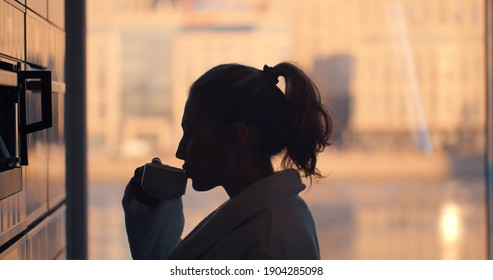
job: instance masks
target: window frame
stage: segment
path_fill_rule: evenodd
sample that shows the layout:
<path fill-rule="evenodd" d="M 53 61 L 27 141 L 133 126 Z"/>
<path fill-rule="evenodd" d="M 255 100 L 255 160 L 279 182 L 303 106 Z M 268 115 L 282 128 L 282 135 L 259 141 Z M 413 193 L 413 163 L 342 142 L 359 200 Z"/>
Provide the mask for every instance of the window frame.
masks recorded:
<path fill-rule="evenodd" d="M 485 28 L 486 74 L 486 129 L 485 133 L 486 137 L 485 172 L 486 182 L 487 227 L 487 241 L 488 259 L 493 259 L 493 0 L 486 0 L 485 7 L 486 7 L 485 12 Z"/>

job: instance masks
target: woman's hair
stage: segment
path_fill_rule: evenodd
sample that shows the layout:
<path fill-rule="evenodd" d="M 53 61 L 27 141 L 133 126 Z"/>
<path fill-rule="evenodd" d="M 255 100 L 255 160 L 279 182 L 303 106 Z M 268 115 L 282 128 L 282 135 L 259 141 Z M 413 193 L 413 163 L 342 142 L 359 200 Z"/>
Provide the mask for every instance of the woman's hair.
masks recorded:
<path fill-rule="evenodd" d="M 319 91 L 311 79 L 298 67 L 285 61 L 273 67 L 264 66 L 263 70 L 238 64 L 224 64 L 216 66 L 208 71 L 192 84 L 189 95 L 200 100 L 198 103 L 214 115 L 222 126 L 241 121 L 256 130 L 256 144 L 260 150 L 262 159 L 269 158 L 282 153 L 281 168 L 288 168 L 295 167 L 306 177 L 322 177 L 316 166 L 318 153 L 323 151 L 327 145 L 332 131 L 332 117 L 321 101 Z M 279 75 L 285 79 L 285 94 L 277 85 Z"/>

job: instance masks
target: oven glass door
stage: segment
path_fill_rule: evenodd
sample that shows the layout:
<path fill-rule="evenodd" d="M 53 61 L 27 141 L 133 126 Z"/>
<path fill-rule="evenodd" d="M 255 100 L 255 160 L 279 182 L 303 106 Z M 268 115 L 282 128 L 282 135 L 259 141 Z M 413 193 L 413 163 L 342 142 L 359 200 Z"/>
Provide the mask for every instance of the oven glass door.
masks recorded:
<path fill-rule="evenodd" d="M 20 162 L 19 135 L 19 120 L 20 112 L 19 103 L 20 97 L 19 93 L 17 65 L 7 63 L 0 61 L 0 245 L 2 245 L 16 235 L 23 231 L 26 227 L 25 202 L 25 196 L 22 187 L 22 176 Z M 5 254 L 1 253 L 0 260 Z"/>
<path fill-rule="evenodd" d="M 21 175 L 19 162 L 18 143 L 18 101 L 17 72 L 0 69 L 0 200 L 1 200 L 21 190 Z"/>

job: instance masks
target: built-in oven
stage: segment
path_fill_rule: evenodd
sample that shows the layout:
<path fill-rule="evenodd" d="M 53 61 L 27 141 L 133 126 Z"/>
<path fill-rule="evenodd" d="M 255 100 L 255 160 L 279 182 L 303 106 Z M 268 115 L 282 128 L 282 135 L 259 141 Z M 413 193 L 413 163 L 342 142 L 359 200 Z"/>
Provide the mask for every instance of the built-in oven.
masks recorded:
<path fill-rule="evenodd" d="M 27 227 L 25 205 L 26 201 L 24 192 L 22 192 L 22 177 L 20 161 L 19 112 L 19 99 L 18 72 L 21 64 L 11 64 L 0 61 L 0 245 L 2 245 Z"/>
<path fill-rule="evenodd" d="M 1 200 L 21 190 L 21 174 L 19 152 L 19 118 L 19 97 L 17 65 L 14 65 L 0 61 L 0 200 Z"/>
<path fill-rule="evenodd" d="M 31 134 L 43 131 L 52 126 L 52 89 L 51 72 L 42 70 L 36 71 L 21 69 L 21 63 L 7 63 L 4 58 L 0 63 L 0 246 L 25 229 L 30 221 L 27 220 L 29 209 L 26 204 L 27 193 L 23 186 L 23 179 L 26 168 L 29 164 L 30 160 L 28 152 L 28 138 Z M 43 192 L 46 198 L 46 188 Z"/>

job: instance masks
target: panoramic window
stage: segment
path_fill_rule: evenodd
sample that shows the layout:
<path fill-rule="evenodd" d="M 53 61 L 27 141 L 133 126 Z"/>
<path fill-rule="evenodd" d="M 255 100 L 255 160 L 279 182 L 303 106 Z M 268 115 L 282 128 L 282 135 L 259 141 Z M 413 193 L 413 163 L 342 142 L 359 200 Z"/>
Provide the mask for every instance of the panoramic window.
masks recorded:
<path fill-rule="evenodd" d="M 318 166 L 325 178 L 315 183 L 301 195 L 309 205 L 316 223 L 322 259 L 486 259 L 487 230 L 484 168 L 486 111 L 485 34 L 484 1 L 480 0 L 208 0 L 137 0 L 103 1 L 87 0 L 87 105 L 89 156 L 89 259 L 130 259 L 121 206 L 123 191 L 135 168 L 157 156 L 167 164 L 180 167 L 182 163 L 174 155 L 181 135 L 181 118 L 190 85 L 204 72 L 217 64 L 235 62 L 262 68 L 264 64 L 272 66 L 285 60 L 294 62 L 305 70 L 318 86 L 324 102 L 331 111 L 336 122 L 331 146 L 320 155 Z M 228 198 L 222 189 L 199 194 L 189 187 L 184 198 L 186 234 L 203 218 Z"/>

